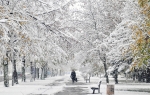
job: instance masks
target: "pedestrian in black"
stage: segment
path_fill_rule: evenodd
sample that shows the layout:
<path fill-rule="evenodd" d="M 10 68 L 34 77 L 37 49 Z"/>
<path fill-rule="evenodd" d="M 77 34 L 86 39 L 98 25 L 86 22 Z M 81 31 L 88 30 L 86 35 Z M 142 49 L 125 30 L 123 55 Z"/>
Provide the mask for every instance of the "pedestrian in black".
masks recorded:
<path fill-rule="evenodd" d="M 74 83 L 74 81 L 78 81 L 76 79 L 76 72 L 73 70 L 72 69 L 71 76 L 70 76 L 72 80 L 72 83 Z"/>

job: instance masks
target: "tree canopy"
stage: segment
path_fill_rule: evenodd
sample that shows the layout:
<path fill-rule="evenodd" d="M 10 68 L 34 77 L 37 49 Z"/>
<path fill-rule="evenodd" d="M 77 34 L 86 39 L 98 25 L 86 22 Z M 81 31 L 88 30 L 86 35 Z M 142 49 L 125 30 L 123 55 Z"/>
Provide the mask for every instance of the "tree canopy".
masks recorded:
<path fill-rule="evenodd" d="M 136 64 L 136 66 L 147 66 L 150 61 L 150 12 L 149 14 L 150 6 L 150 0 L 10 0 L 1 0 L 0 3 L 0 56 L 1 60 L 6 57 L 6 52 L 12 50 L 10 51 L 17 52 L 19 58 L 26 55 L 28 60 L 38 62 L 42 64 L 43 62 L 48 63 L 48 66 L 58 68 L 65 69 L 64 64 L 70 68 L 74 68 L 79 69 L 79 67 L 87 66 L 87 72 L 99 72 L 101 67 L 103 70 L 102 60 L 99 56 L 103 57 L 103 54 L 106 54 L 106 59 L 108 65 L 125 63 L 131 65 Z M 132 58 L 133 62 L 128 63 L 128 60 Z M 96 51 L 100 51 L 100 54 Z"/>

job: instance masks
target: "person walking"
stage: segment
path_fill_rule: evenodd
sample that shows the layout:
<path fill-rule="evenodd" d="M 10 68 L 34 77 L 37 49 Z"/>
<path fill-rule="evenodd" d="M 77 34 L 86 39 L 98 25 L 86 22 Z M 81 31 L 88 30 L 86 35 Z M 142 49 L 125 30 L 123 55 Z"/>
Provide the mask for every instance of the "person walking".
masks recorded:
<path fill-rule="evenodd" d="M 76 72 L 73 70 L 72 69 L 71 76 L 70 76 L 72 80 L 72 83 L 74 83 L 74 81 L 77 81 L 76 76 Z"/>

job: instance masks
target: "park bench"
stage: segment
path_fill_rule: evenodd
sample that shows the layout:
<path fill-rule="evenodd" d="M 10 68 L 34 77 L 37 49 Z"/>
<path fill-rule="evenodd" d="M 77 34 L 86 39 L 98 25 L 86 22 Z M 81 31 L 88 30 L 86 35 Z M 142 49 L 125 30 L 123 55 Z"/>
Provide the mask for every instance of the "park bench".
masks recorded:
<path fill-rule="evenodd" d="M 90 77 L 84 76 L 84 80 L 86 81 L 87 84 L 87 80 L 90 84 Z"/>
<path fill-rule="evenodd" d="M 92 91 L 93 89 L 93 95 L 95 92 L 95 90 L 98 90 L 98 93 L 100 93 L 100 86 L 102 81 L 99 81 L 98 86 L 99 87 L 91 87 Z"/>
<path fill-rule="evenodd" d="M 86 84 L 88 80 L 90 84 L 90 78 L 87 78 L 84 80 L 86 80 Z"/>

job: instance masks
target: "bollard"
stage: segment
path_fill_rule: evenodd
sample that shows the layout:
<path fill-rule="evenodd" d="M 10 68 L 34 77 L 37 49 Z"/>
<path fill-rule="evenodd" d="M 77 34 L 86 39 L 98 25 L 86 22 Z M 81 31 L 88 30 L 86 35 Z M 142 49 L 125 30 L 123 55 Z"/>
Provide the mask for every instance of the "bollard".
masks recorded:
<path fill-rule="evenodd" d="M 114 95 L 114 85 L 112 84 L 107 84 L 107 95 Z"/>

